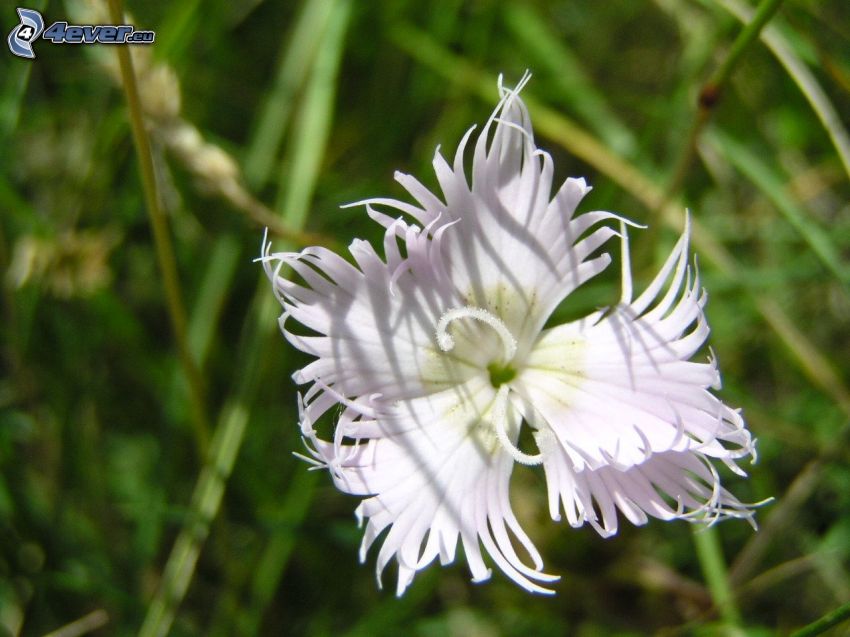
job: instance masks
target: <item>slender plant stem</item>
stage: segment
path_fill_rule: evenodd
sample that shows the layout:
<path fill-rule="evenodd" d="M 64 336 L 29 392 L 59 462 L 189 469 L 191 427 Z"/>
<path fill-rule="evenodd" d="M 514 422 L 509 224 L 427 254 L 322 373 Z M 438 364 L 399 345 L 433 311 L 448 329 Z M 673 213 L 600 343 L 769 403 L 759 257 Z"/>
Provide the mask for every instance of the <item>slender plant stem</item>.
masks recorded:
<path fill-rule="evenodd" d="M 235 392 L 226 400 L 214 433 L 209 455 L 196 484 L 190 505 L 190 510 L 167 561 L 161 584 L 149 607 L 139 637 L 166 637 L 191 582 L 203 545 L 209 534 L 211 524 L 219 512 L 225 489 L 245 434 L 249 412 L 259 386 L 264 360 L 268 351 L 267 340 L 274 328 L 277 303 L 263 276 L 252 305 L 241 346 Z M 323 55 L 318 55 L 311 69 L 312 82 L 320 85 L 307 91 L 305 109 L 310 117 L 322 119 L 322 126 L 305 124 L 305 130 L 298 136 L 299 144 L 295 165 L 309 163 L 309 169 L 295 170 L 283 176 L 291 192 L 284 200 L 281 214 L 288 227 L 300 232 L 306 220 L 306 211 L 313 193 L 330 130 L 335 89 L 352 3 L 348 0 L 336 0 L 330 26 L 322 36 L 319 48 Z M 285 542 L 275 547 L 276 563 L 269 568 L 277 572 L 282 568 L 289 554 L 289 548 Z M 305 501 L 301 503 L 305 508 L 307 498 L 302 487 L 300 495 Z M 313 480 L 309 476 L 302 484 L 311 485 Z"/>
<path fill-rule="evenodd" d="M 804 62 L 795 52 L 785 37 L 775 28 L 769 27 L 761 33 L 761 38 L 769 49 L 786 70 L 810 105 L 822 124 L 840 157 L 846 173 L 850 177 L 850 135 L 845 124 L 846 118 L 842 118 L 815 76 Z M 747 21 L 752 14 L 751 8 L 737 0 L 713 0 L 727 11 L 731 13 L 740 21 Z"/>
<path fill-rule="evenodd" d="M 81 618 L 51 632 L 43 636 L 46 637 L 80 637 L 90 633 L 106 625 L 109 621 L 109 616 L 102 608 L 91 612 Z"/>
<path fill-rule="evenodd" d="M 814 622 L 791 634 L 791 637 L 811 637 L 822 634 L 829 629 L 850 618 L 850 603 L 847 603 L 828 613 Z"/>
<path fill-rule="evenodd" d="M 701 134 L 712 115 L 732 74 L 743 55 L 758 38 L 761 31 L 777 11 L 783 0 L 761 0 L 752 19 L 744 26 L 724 59 L 700 90 L 697 111 L 687 136 L 685 145 L 674 169 L 664 196 L 658 207 L 662 209 L 668 201 L 677 194 L 683 183 L 694 159 Z"/>
<path fill-rule="evenodd" d="M 257 119 L 255 131 L 244 159 L 244 176 L 254 190 L 266 185 L 273 170 L 280 145 L 291 119 L 289 115 L 294 107 L 296 91 L 304 84 L 322 39 L 316 36 L 323 32 L 332 12 L 335 3 L 325 1 L 311 0 L 303 4 L 296 22 L 293 26 L 291 38 L 287 46 L 281 48 L 276 78 Z"/>
<path fill-rule="evenodd" d="M 697 555 L 712 598 L 724 622 L 730 627 L 740 626 L 741 618 L 735 603 L 733 593 L 729 583 L 725 562 L 715 526 L 702 528 L 694 527 L 693 536 Z"/>
<path fill-rule="evenodd" d="M 726 85 L 738 62 L 748 48 L 758 37 L 761 31 L 777 11 L 783 0 L 762 0 L 751 20 L 747 23 L 734 42 L 725 59 L 712 75 L 706 85 L 719 91 Z"/>
<path fill-rule="evenodd" d="M 208 535 L 210 526 L 220 507 L 226 482 L 232 470 L 248 420 L 249 406 L 257 386 L 257 377 L 262 348 L 258 345 L 264 340 L 251 336 L 244 362 L 255 364 L 242 367 L 247 372 L 240 376 L 240 381 L 234 396 L 228 400 L 221 413 L 220 421 L 211 445 L 210 460 L 202 469 L 192 497 L 189 514 L 169 556 L 161 584 L 149 608 L 139 635 L 143 637 L 163 637 L 168 634 L 179 606 L 189 586 L 202 546 Z M 269 299 L 255 315 L 258 319 L 267 318 L 272 311 L 272 303 Z"/>
<path fill-rule="evenodd" d="M 128 107 L 130 122 L 139 163 L 147 211 L 152 229 L 159 268 L 163 279 L 169 316 L 177 346 L 179 360 L 188 381 L 193 423 L 200 458 L 204 458 L 208 442 L 209 432 L 204 386 L 200 371 L 190 351 L 187 338 L 187 319 L 182 297 L 174 252 L 166 220 L 160 204 L 160 199 L 149 140 L 145 125 L 132 59 L 127 46 L 116 46 L 115 50 L 118 56 L 123 86 Z M 121 0 L 108 0 L 113 24 L 124 24 Z"/>

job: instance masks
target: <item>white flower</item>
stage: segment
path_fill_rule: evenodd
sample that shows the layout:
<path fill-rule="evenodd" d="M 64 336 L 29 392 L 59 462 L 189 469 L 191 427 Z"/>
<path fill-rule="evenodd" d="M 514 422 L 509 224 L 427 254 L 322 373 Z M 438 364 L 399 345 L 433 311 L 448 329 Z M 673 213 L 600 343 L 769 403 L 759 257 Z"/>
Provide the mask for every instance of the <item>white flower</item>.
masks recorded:
<path fill-rule="evenodd" d="M 354 240 L 349 249 L 355 265 L 323 247 L 273 255 L 267 245 L 262 259 L 284 310 L 279 324 L 290 344 L 316 358 L 293 377 L 310 388 L 299 398 L 301 430 L 314 466 L 328 469 L 340 491 L 364 497 L 355 514 L 366 526 L 359 557 L 386 531 L 377 558 L 377 578 L 392 559 L 398 562 L 397 594 L 401 595 L 417 573 L 439 557 L 441 564 L 453 562 L 459 539 L 475 582 L 489 578 L 484 552 L 508 577 L 528 591 L 543 593 L 556 577 L 543 572 L 542 559 L 510 509 L 509 482 L 514 462 L 544 467 L 551 518 L 560 520 L 562 509 L 572 527 L 589 523 L 605 537 L 618 531 L 618 511 L 635 525 L 655 518 L 709 521 L 724 517 L 752 518 L 752 511 L 719 485 L 715 459 L 741 474 L 735 462 L 755 449 L 738 410 L 727 407 L 708 390 L 721 384 L 715 361 L 690 362 L 709 334 L 703 311 L 706 297 L 688 260 L 688 227 L 650 287 L 633 300 L 625 221 L 609 212 L 574 213 L 588 189 L 583 179 L 568 179 L 552 198 L 552 157 L 535 146 L 528 114 L 519 94 L 528 76 L 513 91 L 499 85 L 501 100 L 474 144 L 470 181 L 464 170 L 465 149 L 474 129 L 464 135 L 451 166 L 437 150 L 433 164 L 445 202 L 410 175 L 396 173 L 396 179 L 418 203 L 379 198 L 362 201 L 370 217 L 385 227 L 382 258 L 366 241 Z M 551 313 L 574 289 L 606 268 L 611 258 L 598 249 L 619 233 L 623 252 L 623 292 L 620 304 L 579 321 L 543 329 Z M 320 417 L 338 406 L 340 412 L 332 440 L 322 440 L 313 427 Z M 522 424 L 529 426 L 538 449 L 531 454 L 517 447 Z M 404 217 L 390 217 L 375 208 L 400 210 Z M 291 332 L 291 319 L 308 329 Z M 614 219 L 621 232 L 600 223 Z M 521 545 L 531 564 L 516 554 Z"/>

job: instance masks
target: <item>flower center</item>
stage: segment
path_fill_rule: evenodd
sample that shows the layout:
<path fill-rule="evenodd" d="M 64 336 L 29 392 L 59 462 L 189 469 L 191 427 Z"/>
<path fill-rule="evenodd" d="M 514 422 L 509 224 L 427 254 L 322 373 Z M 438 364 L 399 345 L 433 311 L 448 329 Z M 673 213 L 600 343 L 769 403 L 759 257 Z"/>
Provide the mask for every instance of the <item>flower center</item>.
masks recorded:
<path fill-rule="evenodd" d="M 511 439 L 507 431 L 509 424 L 508 410 L 510 406 L 510 388 L 507 384 L 517 376 L 517 370 L 511 364 L 517 350 L 517 342 L 503 321 L 485 309 L 472 306 L 466 306 L 451 309 L 442 315 L 437 325 L 436 336 L 438 346 L 445 352 L 451 351 L 455 346 L 455 340 L 448 331 L 449 324 L 457 319 L 470 318 L 486 323 L 496 331 L 502 342 L 504 356 L 502 360 L 494 360 L 487 367 L 490 382 L 494 389 L 498 389 L 490 411 L 490 419 L 496 438 L 501 446 L 516 462 L 526 465 L 537 465 L 543 462 L 543 454 L 533 456 L 525 453 L 518 449 Z"/>
<path fill-rule="evenodd" d="M 509 382 L 515 378 L 517 374 L 517 370 L 509 364 L 500 364 L 496 362 L 493 362 L 488 365 L 487 369 L 489 374 L 489 378 L 491 383 L 494 388 L 498 388 L 502 385 Z"/>

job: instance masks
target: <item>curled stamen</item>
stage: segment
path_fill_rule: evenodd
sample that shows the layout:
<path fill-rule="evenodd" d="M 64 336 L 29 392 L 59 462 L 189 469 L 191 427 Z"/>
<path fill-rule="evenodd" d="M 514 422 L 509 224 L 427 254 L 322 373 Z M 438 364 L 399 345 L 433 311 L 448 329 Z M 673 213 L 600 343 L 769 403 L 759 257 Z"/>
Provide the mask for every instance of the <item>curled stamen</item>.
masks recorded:
<path fill-rule="evenodd" d="M 503 321 L 485 309 L 471 306 L 465 306 L 448 310 L 441 317 L 437 325 L 436 332 L 437 343 L 442 350 L 447 352 L 453 349 L 455 345 L 455 339 L 447 332 L 447 327 L 452 321 L 464 318 L 472 318 L 484 322 L 495 330 L 502 340 L 506 361 L 510 361 L 517 352 L 517 342 Z"/>
<path fill-rule="evenodd" d="M 516 462 L 528 466 L 535 466 L 543 463 L 543 453 L 534 456 L 524 453 L 515 446 L 508 437 L 506 429 L 507 425 L 507 412 L 509 388 L 507 385 L 503 385 L 499 390 L 496 396 L 492 410 L 492 418 L 496 436 L 500 444 Z"/>

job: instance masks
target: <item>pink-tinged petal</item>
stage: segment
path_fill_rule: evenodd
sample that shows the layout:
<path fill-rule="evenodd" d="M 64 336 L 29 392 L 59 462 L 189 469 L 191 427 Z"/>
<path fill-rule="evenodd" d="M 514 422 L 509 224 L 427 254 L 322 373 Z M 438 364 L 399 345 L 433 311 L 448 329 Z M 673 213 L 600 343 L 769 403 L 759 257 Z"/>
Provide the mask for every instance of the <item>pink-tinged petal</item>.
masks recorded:
<path fill-rule="evenodd" d="M 339 490 L 357 495 L 373 495 L 361 503 L 356 514 L 366 524 L 360 556 L 364 561 L 371 544 L 386 532 L 376 562 L 377 577 L 394 558 L 399 564 L 397 595 L 402 594 L 416 573 L 439 557 L 444 565 L 454 560 L 458 540 L 462 544 L 474 582 L 485 580 L 491 575 L 484 561 L 484 553 L 512 580 L 530 592 L 552 593 L 539 584 L 558 579 L 542 572 L 542 559 L 512 513 L 507 487 L 514 461 L 497 442 L 492 421 L 496 392 L 484 378 L 475 378 L 454 388 L 425 397 L 390 403 L 380 402 L 363 417 L 357 404 L 347 409 L 339 421 L 346 437 L 358 440 L 354 444 L 321 441 L 312 429 L 308 405 L 302 415 L 302 427 L 316 464 L 329 467 Z M 516 442 L 520 424 L 519 416 L 510 406 L 507 410 L 509 436 Z M 528 567 L 517 554 L 512 541 L 524 547 L 533 565 Z"/>
<path fill-rule="evenodd" d="M 372 206 L 391 207 L 425 225 L 430 223 L 434 232 L 448 224 L 458 224 L 443 238 L 441 252 L 453 286 L 465 304 L 497 313 L 520 343 L 531 344 L 555 306 L 574 289 L 604 269 L 611 262 L 607 254 L 592 256 L 617 232 L 607 227 L 594 227 L 603 221 L 620 218 L 606 211 L 574 216 L 580 200 L 591 190 L 582 179 L 568 179 L 552 197 L 553 166 L 550 155 L 536 147 L 527 110 L 518 93 L 529 78 L 525 77 L 515 89 L 500 88 L 502 99 L 473 143 L 471 175 L 468 179 L 463 162 L 476 129 L 470 128 L 459 144 L 451 165 L 438 150 L 433 165 L 445 202 L 430 192 L 413 176 L 397 173 L 396 178 L 419 205 L 384 198 L 366 200 L 371 216 L 387 228 L 395 218 L 375 211 Z"/>
<path fill-rule="evenodd" d="M 384 245 L 385 260 L 367 242 L 355 240 L 350 247 L 354 265 L 324 248 L 311 248 L 298 253 L 265 253 L 264 265 L 284 308 L 281 327 L 288 340 L 299 349 L 318 358 L 314 361 L 293 376 L 299 384 L 320 381 L 347 398 L 379 393 L 390 400 L 427 393 L 426 384 L 439 352 L 434 339 L 434 330 L 441 313 L 456 303 L 440 269 L 432 240 L 417 228 L 398 222 L 387 229 Z M 405 253 L 403 257 L 398 244 L 400 234 Z M 307 329 L 297 329 L 296 322 Z"/>
<path fill-rule="evenodd" d="M 709 332 L 703 312 L 706 297 L 695 274 L 692 278 L 687 261 L 687 231 L 646 293 L 633 302 L 619 305 L 608 314 L 559 326 L 544 332 L 526 361 L 526 368 L 514 387 L 534 407 L 542 422 L 536 426 L 551 429 L 578 472 L 608 465 L 625 468 L 641 464 L 651 453 L 696 450 L 710 457 L 731 460 L 753 452 L 753 443 L 739 412 L 723 404 L 709 389 L 720 385 L 716 362 L 697 363 L 688 360 L 703 346 Z"/>

